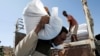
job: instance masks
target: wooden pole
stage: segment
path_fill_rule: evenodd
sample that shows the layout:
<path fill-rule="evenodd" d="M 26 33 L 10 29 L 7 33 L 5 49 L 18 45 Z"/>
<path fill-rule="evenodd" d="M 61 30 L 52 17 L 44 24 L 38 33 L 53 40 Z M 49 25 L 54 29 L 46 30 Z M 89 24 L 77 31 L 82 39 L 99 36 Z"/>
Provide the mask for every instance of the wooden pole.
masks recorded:
<path fill-rule="evenodd" d="M 94 23 L 93 25 L 93 20 L 90 13 L 88 8 L 87 1 L 86 0 L 82 0 L 84 13 L 85 13 L 86 19 L 88 25 L 89 37 L 89 38 L 94 39 L 93 34 L 94 36 L 93 31 L 93 27 Z"/>
<path fill-rule="evenodd" d="M 82 2 L 84 13 L 86 17 L 87 24 L 88 26 L 89 38 L 91 40 L 90 43 L 92 49 L 95 49 L 94 36 L 93 26 L 94 26 L 93 20 L 90 13 L 89 8 L 88 10 L 87 0 L 81 0 Z M 94 56 L 95 56 L 95 55 L 94 54 Z"/>

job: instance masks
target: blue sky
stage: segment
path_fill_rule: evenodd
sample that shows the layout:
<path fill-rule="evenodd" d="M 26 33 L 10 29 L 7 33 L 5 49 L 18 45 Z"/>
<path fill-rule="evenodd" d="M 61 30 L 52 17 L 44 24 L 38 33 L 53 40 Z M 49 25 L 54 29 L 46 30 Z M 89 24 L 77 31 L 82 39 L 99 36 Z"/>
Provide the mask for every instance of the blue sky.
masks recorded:
<path fill-rule="evenodd" d="M 14 33 L 15 31 L 15 27 L 16 21 L 17 19 L 22 17 L 22 13 L 24 8 L 27 4 L 27 3 L 31 1 L 32 0 L 1 0 L 0 3 L 0 39 L 2 42 L 1 41 L 0 45 L 9 46 L 13 46 L 14 44 L 14 35 L 15 37 Z M 85 16 L 84 14 L 82 5 L 81 0 L 41 0 L 45 6 L 47 6 L 51 12 L 51 8 L 56 6 L 56 7 L 60 8 L 58 9 L 59 13 L 58 11 L 60 17 L 62 18 L 64 22 L 63 21 L 64 26 L 66 26 L 67 28 L 68 24 L 66 20 L 65 17 L 62 16 L 62 11 L 65 10 L 70 14 L 74 16 L 74 17 L 78 22 L 79 24 L 86 23 Z M 99 34 L 100 33 L 99 29 L 100 27 L 99 28 L 100 21 L 99 23 L 100 19 L 100 13 L 99 9 L 100 11 L 100 5 L 99 7 L 100 3 L 100 0 L 87 0 L 89 9 L 92 17 L 94 21 L 94 32 L 95 34 Z"/>

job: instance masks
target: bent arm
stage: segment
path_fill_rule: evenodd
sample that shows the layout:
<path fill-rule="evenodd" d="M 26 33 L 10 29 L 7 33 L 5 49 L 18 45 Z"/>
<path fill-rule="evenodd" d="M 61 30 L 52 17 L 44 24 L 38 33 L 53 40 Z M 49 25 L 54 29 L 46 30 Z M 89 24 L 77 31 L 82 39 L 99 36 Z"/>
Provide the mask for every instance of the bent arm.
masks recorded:
<path fill-rule="evenodd" d="M 70 32 L 72 27 L 72 23 L 71 20 L 68 20 L 69 24 L 69 32 Z"/>
<path fill-rule="evenodd" d="M 69 28 L 69 33 L 71 30 L 73 21 L 72 23 L 72 19 L 73 20 L 71 15 L 68 16 Z"/>
<path fill-rule="evenodd" d="M 28 35 L 25 35 L 27 36 L 23 38 L 16 47 L 15 50 L 15 56 L 28 56 L 29 55 L 31 51 L 35 51 L 35 50 L 37 43 L 38 39 L 37 35 L 34 31 L 33 29 Z"/>
<path fill-rule="evenodd" d="M 46 16 L 42 16 L 42 17 L 35 30 L 35 31 L 37 35 L 39 31 L 45 27 L 46 26 L 44 25 L 49 23 L 49 16 L 45 15 Z"/>
<path fill-rule="evenodd" d="M 44 26 L 44 25 L 48 23 L 48 20 L 45 20 L 50 18 L 46 16 L 43 16 L 40 21 L 38 25 L 36 27 L 34 32 L 34 28 L 28 35 L 27 33 L 27 36 L 22 39 L 16 47 L 15 50 L 15 56 L 27 56 L 32 52 L 30 51 L 34 52 L 37 44 L 38 38 L 37 33 L 38 35 L 38 33 Z"/>

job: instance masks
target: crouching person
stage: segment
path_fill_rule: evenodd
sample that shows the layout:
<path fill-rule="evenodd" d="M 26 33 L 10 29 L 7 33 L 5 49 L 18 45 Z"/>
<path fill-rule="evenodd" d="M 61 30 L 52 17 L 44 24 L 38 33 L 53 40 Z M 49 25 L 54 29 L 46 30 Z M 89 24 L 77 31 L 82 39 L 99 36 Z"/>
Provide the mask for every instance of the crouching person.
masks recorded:
<path fill-rule="evenodd" d="M 35 27 L 35 31 L 34 29 L 23 39 L 22 39 L 16 47 L 15 52 L 15 56 L 30 56 L 28 55 L 36 56 L 41 56 L 39 55 L 43 56 L 47 56 L 48 55 L 44 54 L 40 51 L 41 52 L 37 51 L 36 50 L 38 39 L 38 34 L 41 30 L 42 28 L 42 30 L 45 29 L 44 25 L 49 23 L 49 16 L 43 16 L 40 21 L 36 28 Z M 50 44 L 48 44 L 50 49 L 51 45 L 52 46 L 56 45 L 55 46 L 62 44 L 65 39 L 66 39 L 66 35 L 68 32 L 66 28 L 64 27 L 62 27 L 60 32 L 59 33 L 56 37 L 51 37 L 54 39 L 50 39 L 50 43 L 49 41 Z M 45 47 L 44 45 L 44 51 L 47 46 L 47 45 L 46 45 Z M 46 51 L 48 51 L 47 49 Z M 52 44 L 53 42 L 53 45 Z M 38 48 L 37 47 L 37 49 L 38 49 Z"/>
<path fill-rule="evenodd" d="M 51 54 L 51 47 L 52 47 L 56 49 L 63 49 L 64 47 L 64 46 L 60 46 L 65 40 L 66 40 L 66 36 L 68 32 L 68 30 L 64 27 L 62 27 L 62 28 L 58 35 L 52 39 L 48 40 L 43 40 L 39 39 L 37 44 L 36 51 L 37 51 L 46 55 L 46 56 L 50 56 Z M 60 47 L 58 47 L 59 45 Z"/>

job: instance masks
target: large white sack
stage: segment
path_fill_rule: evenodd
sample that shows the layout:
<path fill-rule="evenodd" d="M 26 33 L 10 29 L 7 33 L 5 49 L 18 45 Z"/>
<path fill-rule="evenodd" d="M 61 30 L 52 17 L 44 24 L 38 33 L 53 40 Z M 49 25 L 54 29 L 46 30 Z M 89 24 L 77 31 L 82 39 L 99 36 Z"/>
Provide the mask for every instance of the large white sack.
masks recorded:
<path fill-rule="evenodd" d="M 79 30 L 77 36 L 78 34 L 78 38 L 79 37 L 87 36 L 89 34 L 87 30 Z"/>
<path fill-rule="evenodd" d="M 27 35 L 31 30 L 35 28 L 39 22 L 41 18 L 41 16 L 47 15 L 47 14 L 41 1 L 39 0 L 33 0 L 33 1 L 29 3 L 26 7 L 24 11 L 24 17 L 26 30 Z M 45 29 L 43 29 L 39 32 L 38 37 L 39 35 L 39 39 L 48 40 L 53 38 L 57 36 L 61 30 L 62 26 L 62 22 L 60 18 L 58 16 L 58 8 L 56 7 L 55 6 L 52 10 L 51 16 L 52 15 L 50 18 L 50 20 L 49 24 L 47 24 L 45 25 Z"/>
<path fill-rule="evenodd" d="M 78 28 L 78 30 L 87 30 L 87 24 L 85 23 L 81 24 L 80 24 Z"/>
<path fill-rule="evenodd" d="M 36 26 L 40 20 L 41 18 L 41 16 L 47 15 L 47 12 L 45 11 L 43 3 L 39 0 L 33 0 L 28 4 L 27 5 L 24 9 L 23 13 L 23 17 L 25 21 L 25 26 L 27 35 L 34 27 L 36 27 Z"/>
<path fill-rule="evenodd" d="M 58 8 L 57 7 L 53 7 L 52 10 L 51 16 L 50 19 L 49 24 L 47 24 L 45 25 L 45 29 L 41 30 L 38 35 L 39 37 L 39 39 L 47 40 L 52 39 L 57 36 L 60 32 L 62 28 L 62 21 L 58 16 Z"/>
<path fill-rule="evenodd" d="M 40 16 L 47 15 L 47 12 L 45 11 L 43 3 L 39 0 L 33 0 L 28 4 L 27 5 L 24 9 L 23 14 L 26 16 L 30 17 L 33 16 L 31 17 L 36 16 Z"/>
<path fill-rule="evenodd" d="M 79 41 L 80 40 L 84 40 L 89 38 L 89 34 L 87 30 L 79 30 L 77 36 Z M 66 38 L 65 42 L 71 42 L 71 36 L 70 36 Z"/>
<path fill-rule="evenodd" d="M 87 37 L 86 36 L 88 37 L 89 33 L 88 32 L 88 27 L 86 23 L 82 23 L 84 24 L 80 24 L 78 29 L 77 36 L 82 39 L 82 37 Z M 84 39 L 85 39 L 86 38 L 84 38 Z"/>
<path fill-rule="evenodd" d="M 88 39 L 89 33 L 88 34 L 87 24 L 85 23 L 81 24 L 80 23 L 77 34 L 78 40 L 83 40 Z M 71 36 L 70 36 L 66 38 L 65 42 L 71 42 Z M 69 33 L 69 35 L 70 35 L 70 34 Z"/>
<path fill-rule="evenodd" d="M 81 23 L 83 24 L 79 24 L 78 27 L 78 31 L 81 30 L 87 30 L 87 24 L 85 23 Z M 66 28 L 69 29 L 69 27 Z"/>

